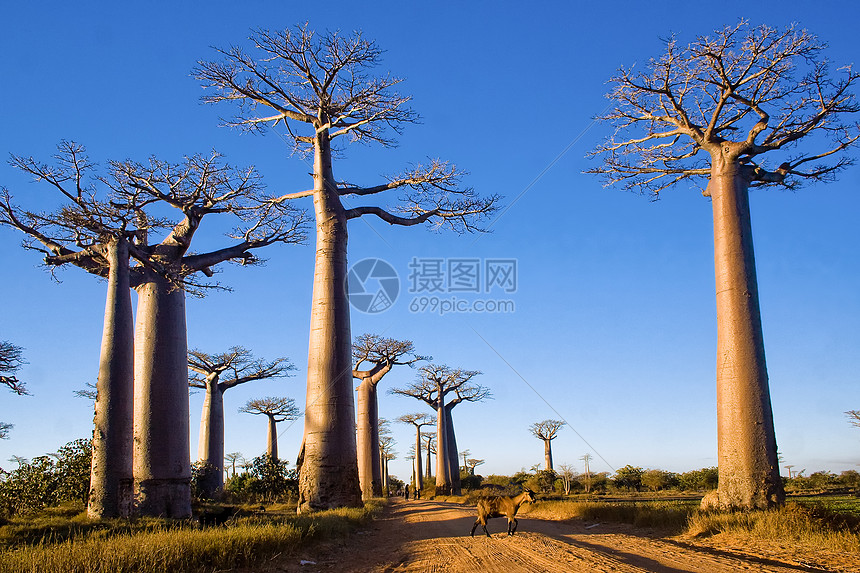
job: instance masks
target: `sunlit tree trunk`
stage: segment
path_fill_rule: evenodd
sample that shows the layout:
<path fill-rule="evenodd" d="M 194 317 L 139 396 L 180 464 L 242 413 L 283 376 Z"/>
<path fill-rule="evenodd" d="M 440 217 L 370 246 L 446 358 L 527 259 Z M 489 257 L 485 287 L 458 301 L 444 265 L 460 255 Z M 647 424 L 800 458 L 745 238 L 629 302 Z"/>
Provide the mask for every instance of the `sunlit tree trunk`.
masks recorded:
<path fill-rule="evenodd" d="M 207 381 L 201 419 L 198 449 L 198 460 L 206 464 L 206 472 L 201 484 L 201 488 L 205 494 L 211 497 L 223 489 L 224 477 L 224 444 L 225 434 L 223 392 L 217 381 Z"/>
<path fill-rule="evenodd" d="M 452 476 L 449 450 L 447 425 L 448 427 L 448 419 L 445 408 L 440 399 L 439 405 L 437 408 L 437 416 L 436 477 L 436 495 L 452 495 Z"/>
<path fill-rule="evenodd" d="M 372 382 L 369 377 L 362 380 L 357 390 L 357 450 L 359 479 L 363 500 L 382 495 L 382 484 L 378 419 L 377 385 Z"/>
<path fill-rule="evenodd" d="M 134 429 L 134 470 L 136 511 L 141 515 L 182 518 L 191 516 L 189 411 L 185 303 L 185 293 L 161 277 L 154 277 L 137 288 L 138 300 L 135 340 Z"/>
<path fill-rule="evenodd" d="M 414 465 L 415 480 L 419 495 L 424 486 L 422 470 L 423 472 L 421 453 L 421 431 L 419 425 L 416 429 L 415 456 Z"/>
<path fill-rule="evenodd" d="M 277 422 L 274 415 L 268 415 L 267 448 L 267 454 L 272 460 L 276 461 L 278 460 L 277 427 Z"/>
<path fill-rule="evenodd" d="M 765 508 L 784 502 L 784 494 L 778 470 L 777 451 L 767 376 L 749 209 L 748 180 L 744 178 L 737 163 L 716 158 L 709 187 L 713 207 L 717 318 L 718 322 L 717 363 L 717 414 L 718 418 L 719 506 L 727 508 Z"/>
<path fill-rule="evenodd" d="M 352 379 L 352 364 L 349 302 L 346 291 L 347 265 L 347 221 L 331 170 L 331 150 L 327 131 L 323 130 L 315 137 L 314 204 L 317 224 L 315 270 L 312 300 L 305 421 L 302 462 L 299 477 L 299 495 L 298 512 L 311 510 L 361 505 L 361 497 L 358 476 Z"/>
<path fill-rule="evenodd" d="M 109 269 L 103 333 L 95 408 L 90 490 L 87 512 L 92 519 L 127 517 L 131 509 L 132 469 L 132 436 L 134 369 L 134 326 L 129 279 L 129 256 L 127 243 L 120 238 L 107 246 Z"/>
<path fill-rule="evenodd" d="M 553 465 L 551 444 L 551 440 L 544 440 L 545 448 L 545 470 L 549 471 L 553 471 Z"/>

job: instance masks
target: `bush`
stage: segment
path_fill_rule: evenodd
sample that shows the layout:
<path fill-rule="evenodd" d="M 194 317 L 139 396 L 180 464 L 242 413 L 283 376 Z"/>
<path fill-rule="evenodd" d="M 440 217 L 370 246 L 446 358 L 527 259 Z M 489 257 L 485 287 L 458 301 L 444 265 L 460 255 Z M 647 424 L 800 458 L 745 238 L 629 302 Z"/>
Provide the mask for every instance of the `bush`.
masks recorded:
<path fill-rule="evenodd" d="M 225 488 L 227 495 L 237 501 L 247 503 L 255 503 L 261 501 L 272 503 L 278 502 L 287 503 L 297 500 L 298 494 L 298 479 L 297 470 L 288 468 L 288 461 L 275 459 L 265 454 L 253 459 L 246 472 L 233 476 L 226 481 Z"/>
<path fill-rule="evenodd" d="M 32 513 L 46 506 L 52 506 L 68 502 L 86 504 L 88 498 L 92 451 L 90 440 L 78 439 L 65 445 L 53 456 L 40 456 L 27 463 L 21 463 L 18 468 L 4 475 L 0 483 L 0 516 L 8 517 L 18 514 Z"/>

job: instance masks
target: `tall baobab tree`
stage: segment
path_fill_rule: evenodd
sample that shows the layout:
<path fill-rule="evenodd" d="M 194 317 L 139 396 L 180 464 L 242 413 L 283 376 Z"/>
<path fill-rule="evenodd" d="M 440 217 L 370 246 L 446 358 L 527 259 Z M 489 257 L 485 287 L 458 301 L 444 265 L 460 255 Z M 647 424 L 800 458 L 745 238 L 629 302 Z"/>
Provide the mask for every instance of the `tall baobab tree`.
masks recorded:
<path fill-rule="evenodd" d="M 426 453 L 426 461 L 425 478 L 429 480 L 432 476 L 432 471 L 431 464 L 432 456 L 436 454 L 436 450 L 435 446 L 437 434 L 434 432 L 421 432 L 421 436 L 425 442 L 424 446 Z"/>
<path fill-rule="evenodd" d="M 266 452 L 268 456 L 274 460 L 278 460 L 277 435 L 277 423 L 285 421 L 298 419 L 299 411 L 295 405 L 295 401 L 291 398 L 281 397 L 266 397 L 249 400 L 244 406 L 239 409 L 239 412 L 253 414 L 264 415 L 268 418 L 267 448 Z"/>
<path fill-rule="evenodd" d="M 53 272 L 55 268 L 72 265 L 98 276 L 107 278 L 107 292 L 95 406 L 92 465 L 88 513 L 91 518 L 125 517 L 130 511 L 132 491 L 133 323 L 130 288 L 139 275 L 129 267 L 130 254 L 134 253 L 143 260 L 136 244 L 141 234 L 160 227 L 160 220 L 143 217 L 144 201 L 134 194 L 121 195 L 115 192 L 123 185 L 114 172 L 107 176 L 97 175 L 81 144 L 62 140 L 51 164 L 42 163 L 31 157 L 13 156 L 10 163 L 58 195 L 63 204 L 50 214 L 27 211 L 13 204 L 11 193 L 3 188 L 0 222 L 25 234 L 24 248 L 43 253 L 46 266 Z"/>
<path fill-rule="evenodd" d="M 413 425 L 416 430 L 416 435 L 414 447 L 415 454 L 414 457 L 414 474 L 416 478 L 416 485 L 419 495 L 424 486 L 424 479 L 423 475 L 421 454 L 422 450 L 422 434 L 421 429 L 423 426 L 432 425 L 435 421 L 432 416 L 422 413 L 410 413 L 401 416 L 396 420 L 402 423 L 408 423 Z"/>
<path fill-rule="evenodd" d="M 198 460 L 206 465 L 207 470 L 200 486 L 203 493 L 210 497 L 222 490 L 224 478 L 224 447 L 225 435 L 223 394 L 229 389 L 251 381 L 290 376 L 288 372 L 296 368 L 285 358 L 278 358 L 268 363 L 261 359 L 255 360 L 251 351 L 240 346 L 234 346 L 224 353 L 211 355 L 198 350 L 191 350 L 188 354 L 188 368 L 193 372 L 189 376 L 189 387 L 204 389 L 205 393 L 201 417 L 198 452 Z"/>
<path fill-rule="evenodd" d="M 436 460 L 436 495 L 460 495 L 460 486 L 459 465 L 451 410 L 462 402 L 475 402 L 491 397 L 488 389 L 471 382 L 474 377 L 481 374 L 479 371 L 468 371 L 460 369 L 454 369 L 444 365 L 428 364 L 420 368 L 417 380 L 408 387 L 401 389 L 392 389 L 392 393 L 412 397 L 422 401 L 436 410 L 437 433 Z"/>
<path fill-rule="evenodd" d="M 601 119 L 613 122 L 617 132 L 594 153 L 602 155 L 605 163 L 590 172 L 604 174 L 607 181 L 657 196 L 661 191 L 681 182 L 708 181 L 704 193 L 712 200 L 718 335 L 717 347 L 717 401 L 719 474 L 718 505 L 725 508 L 761 508 L 783 503 L 785 494 L 780 480 L 760 314 L 748 195 L 751 187 L 776 186 L 793 189 L 809 181 L 828 180 L 852 162 L 844 152 L 858 141 L 858 126 L 846 117 L 860 111 L 852 92 L 859 75 L 847 66 L 832 75 L 823 53 L 824 45 L 808 32 L 791 27 L 782 31 L 762 25 L 753 29 L 743 22 L 681 47 L 671 38 L 665 53 L 640 72 L 623 68 L 610 82 L 615 85 L 609 96 L 616 107 Z M 801 140 L 808 140 L 811 151 L 799 151 Z"/>
<path fill-rule="evenodd" d="M 352 372 L 353 377 L 361 381 L 357 389 L 357 453 L 359 481 L 363 500 L 382 495 L 382 484 L 379 457 L 378 400 L 378 384 L 387 373 L 396 365 L 413 365 L 416 361 L 428 359 L 415 354 L 413 342 L 406 340 L 398 340 L 368 333 L 357 337 L 353 346 L 353 354 L 354 364 Z"/>
<path fill-rule="evenodd" d="M 203 101 L 239 103 L 237 116 L 226 124 L 254 132 L 282 125 L 297 151 L 313 156 L 313 187 L 279 197 L 285 202 L 312 196 L 315 210 L 317 238 L 309 349 L 309 360 L 302 462 L 299 479 L 299 511 L 360 505 L 353 401 L 350 373 L 352 369 L 349 303 L 344 286 L 347 276 L 347 222 L 367 215 L 374 216 L 392 225 L 446 227 L 458 233 L 480 231 L 480 221 L 497 208 L 498 196 L 481 198 L 471 189 L 460 186 L 461 171 L 446 162 L 434 159 L 425 165 L 415 165 L 377 185 L 361 186 L 336 179 L 333 170 L 333 150 L 346 141 L 394 145 L 391 133 L 399 134 L 404 126 L 418 121 L 418 117 L 408 106 L 410 98 L 394 91 L 401 79 L 372 73 L 383 51 L 357 33 L 348 36 L 332 33 L 317 35 L 305 26 L 274 32 L 259 29 L 251 36 L 252 53 L 235 46 L 219 51 L 221 62 L 199 62 L 195 74 L 212 91 Z M 401 190 L 396 209 L 380 205 L 379 195 L 392 190 Z M 344 204 L 346 199 L 360 202 L 352 208 Z"/>
<path fill-rule="evenodd" d="M 9 389 L 19 395 L 28 395 L 29 391 L 26 389 L 26 385 L 14 375 L 20 368 L 25 363 L 23 359 L 23 349 L 7 341 L 0 341 L 0 384 L 7 386 Z M 9 431 L 13 426 L 13 424 L 0 422 L 0 439 L 6 439 Z"/>
<path fill-rule="evenodd" d="M 548 419 L 543 421 L 534 423 L 528 429 L 534 436 L 543 441 L 545 452 L 545 470 L 553 471 L 553 466 L 551 441 L 556 438 L 559 431 L 565 424 L 565 422 L 557 420 Z"/>
<path fill-rule="evenodd" d="M 11 195 L 4 189 L 0 221 L 28 235 L 28 246 L 45 254 L 45 263 L 51 266 L 71 264 L 109 280 L 97 391 L 92 479 L 89 514 L 95 517 L 118 516 L 131 493 L 128 485 L 133 473 L 137 513 L 183 518 L 191 514 L 185 304 L 185 290 L 200 294 L 208 285 L 193 278 L 198 272 L 211 277 L 215 265 L 226 261 L 257 262 L 250 250 L 280 242 L 302 242 L 302 213 L 268 201 L 258 175 L 252 169 L 242 170 L 225 165 L 218 154 L 190 157 L 176 165 L 153 158 L 147 164 L 111 161 L 108 175 L 92 174 L 96 166 L 87 159 L 82 145 L 62 141 L 53 166 L 15 155 L 11 163 L 56 191 L 68 202 L 54 214 L 46 215 L 23 211 L 12 204 Z M 191 241 L 204 216 L 211 214 L 231 214 L 237 223 L 227 247 L 206 253 L 188 254 Z M 138 293 L 137 323 L 134 327 L 129 287 Z M 173 208 L 182 215 L 174 224 L 164 217 L 164 207 Z M 156 236 L 161 230 L 167 231 L 160 242 Z M 130 256 L 138 262 L 130 267 Z"/>

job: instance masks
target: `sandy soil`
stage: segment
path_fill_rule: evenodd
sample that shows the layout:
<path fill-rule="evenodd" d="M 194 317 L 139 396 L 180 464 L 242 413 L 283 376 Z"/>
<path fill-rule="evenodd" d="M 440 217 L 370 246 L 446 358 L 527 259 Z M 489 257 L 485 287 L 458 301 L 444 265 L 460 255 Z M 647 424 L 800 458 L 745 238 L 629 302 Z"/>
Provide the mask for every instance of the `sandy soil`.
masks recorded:
<path fill-rule="evenodd" d="M 254 569 L 254 573 L 293 572 L 472 572 L 479 571 L 513 573 L 556 572 L 610 572 L 701 573 L 746 571 L 755 572 L 860 572 L 856 555 L 824 554 L 802 555 L 789 544 L 771 544 L 756 546 L 727 546 L 714 539 L 699 541 L 674 537 L 661 537 L 659 533 L 617 524 L 596 524 L 579 521 L 557 522 L 520 517 L 517 535 L 507 537 L 505 518 L 490 520 L 488 527 L 492 537 L 487 539 L 478 526 L 474 539 L 468 535 L 475 518 L 475 509 L 449 503 L 394 500 L 379 519 L 367 529 L 342 542 L 314 546 L 302 554 L 278 558 L 265 567 Z"/>

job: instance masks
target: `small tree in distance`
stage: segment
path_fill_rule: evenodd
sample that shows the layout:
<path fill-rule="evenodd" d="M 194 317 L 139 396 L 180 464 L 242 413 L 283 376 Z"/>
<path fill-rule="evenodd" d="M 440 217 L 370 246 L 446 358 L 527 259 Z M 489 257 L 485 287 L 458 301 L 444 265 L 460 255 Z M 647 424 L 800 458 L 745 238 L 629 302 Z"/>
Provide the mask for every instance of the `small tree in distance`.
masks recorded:
<path fill-rule="evenodd" d="M 244 406 L 239 409 L 239 413 L 247 413 L 267 416 L 268 421 L 267 444 L 266 454 L 274 461 L 278 461 L 277 432 L 277 423 L 284 421 L 297 419 L 299 412 L 292 398 L 280 397 L 267 397 L 249 400 Z"/>
<path fill-rule="evenodd" d="M 553 463 L 552 456 L 551 441 L 556 438 L 558 432 L 566 423 L 562 421 L 548 419 L 540 422 L 534 423 L 529 427 L 529 431 L 536 437 L 544 442 L 545 450 L 545 470 L 549 471 L 553 471 Z"/>
<path fill-rule="evenodd" d="M 856 122 L 845 117 L 860 111 L 852 91 L 860 76 L 848 66 L 832 75 L 823 53 L 824 45 L 814 36 L 793 26 L 781 31 L 765 26 L 751 28 L 745 22 L 699 37 L 685 48 L 669 38 L 665 53 L 641 71 L 622 69 L 611 81 L 613 88 L 608 96 L 616 106 L 601 119 L 614 123 L 616 131 L 595 153 L 603 157 L 603 165 L 589 171 L 604 175 L 607 182 L 654 195 L 681 182 L 708 181 L 704 193 L 712 201 L 714 229 L 714 249 L 717 305 L 717 394 L 719 485 L 717 505 L 723 508 L 765 508 L 784 503 L 784 493 L 780 478 L 764 348 L 752 238 L 748 192 L 751 187 L 776 186 L 793 189 L 808 181 L 827 181 L 853 161 L 843 152 L 856 144 L 860 130 Z M 802 140 L 809 141 L 810 151 L 797 150 Z"/>
<path fill-rule="evenodd" d="M 201 417 L 198 450 L 198 461 L 204 465 L 205 469 L 198 486 L 205 497 L 211 497 L 223 488 L 224 476 L 224 444 L 225 436 L 223 395 L 228 389 L 253 381 L 288 376 L 290 371 L 296 368 L 285 358 L 278 358 L 270 362 L 254 359 L 251 351 L 239 346 L 234 346 L 226 352 L 215 355 L 211 355 L 195 349 L 188 352 L 189 382 L 190 387 L 203 389 L 205 394 Z"/>

